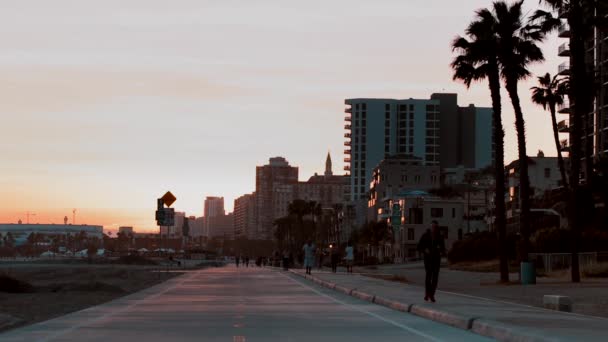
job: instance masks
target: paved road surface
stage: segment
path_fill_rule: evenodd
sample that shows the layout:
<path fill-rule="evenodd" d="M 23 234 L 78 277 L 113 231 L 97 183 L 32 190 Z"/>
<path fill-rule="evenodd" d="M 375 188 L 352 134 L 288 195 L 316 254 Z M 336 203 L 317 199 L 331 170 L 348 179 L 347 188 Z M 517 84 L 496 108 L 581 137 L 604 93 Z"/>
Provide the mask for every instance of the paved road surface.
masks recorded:
<path fill-rule="evenodd" d="M 143 291 L 112 302 L 45 322 L 0 334 L 0 341 L 100 341 L 109 342 L 128 341 L 132 342 L 169 341 L 228 341 L 237 342 L 260 341 L 441 341 L 487 341 L 487 339 L 469 332 L 365 302 L 304 282 L 296 276 L 266 269 L 252 268 L 247 269 L 228 267 L 194 271 Z"/>

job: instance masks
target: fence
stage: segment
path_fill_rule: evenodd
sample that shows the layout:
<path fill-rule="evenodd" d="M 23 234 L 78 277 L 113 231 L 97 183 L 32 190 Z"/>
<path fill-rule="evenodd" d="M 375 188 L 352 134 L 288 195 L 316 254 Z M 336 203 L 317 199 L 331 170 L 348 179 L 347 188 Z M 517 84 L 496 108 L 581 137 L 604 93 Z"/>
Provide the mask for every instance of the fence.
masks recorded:
<path fill-rule="evenodd" d="M 557 270 L 569 269 L 571 265 L 571 253 L 529 253 L 530 260 L 534 261 L 537 269 L 542 269 L 546 272 L 550 272 Z M 588 252 L 586 253 L 579 253 L 579 264 L 581 268 L 588 266 L 591 266 L 600 262 L 608 262 L 608 252 Z"/>

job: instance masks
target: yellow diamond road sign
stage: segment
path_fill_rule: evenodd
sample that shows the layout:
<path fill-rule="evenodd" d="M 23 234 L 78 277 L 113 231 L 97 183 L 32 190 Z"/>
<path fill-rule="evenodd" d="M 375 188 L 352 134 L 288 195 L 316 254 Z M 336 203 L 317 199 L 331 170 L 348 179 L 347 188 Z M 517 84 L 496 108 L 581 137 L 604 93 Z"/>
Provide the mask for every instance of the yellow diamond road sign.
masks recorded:
<path fill-rule="evenodd" d="M 176 198 L 170 191 L 169 191 L 165 193 L 161 198 L 164 204 L 168 206 L 166 207 L 169 207 L 175 202 Z"/>

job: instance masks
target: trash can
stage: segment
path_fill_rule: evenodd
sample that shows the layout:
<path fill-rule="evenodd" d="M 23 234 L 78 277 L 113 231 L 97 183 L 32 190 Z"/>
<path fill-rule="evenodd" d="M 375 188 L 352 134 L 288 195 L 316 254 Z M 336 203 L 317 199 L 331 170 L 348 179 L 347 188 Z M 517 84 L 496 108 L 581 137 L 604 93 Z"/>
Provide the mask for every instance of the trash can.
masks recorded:
<path fill-rule="evenodd" d="M 535 264 L 532 260 L 527 262 L 521 262 L 520 265 L 520 274 L 521 284 L 524 285 L 536 284 L 536 279 Z"/>

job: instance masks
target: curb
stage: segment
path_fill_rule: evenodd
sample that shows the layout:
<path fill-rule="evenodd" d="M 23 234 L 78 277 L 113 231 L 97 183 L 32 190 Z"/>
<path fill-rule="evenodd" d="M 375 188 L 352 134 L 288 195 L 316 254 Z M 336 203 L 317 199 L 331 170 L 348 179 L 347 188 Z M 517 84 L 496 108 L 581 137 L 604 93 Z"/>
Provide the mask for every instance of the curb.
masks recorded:
<path fill-rule="evenodd" d="M 366 301 L 372 302 L 373 304 L 375 297 L 375 295 L 371 295 L 364 292 L 359 291 L 355 290 L 352 290 L 351 295 L 352 296 L 359 299 Z"/>
<path fill-rule="evenodd" d="M 495 321 L 480 319 L 475 319 L 472 323 L 471 331 L 477 334 L 490 337 L 502 341 L 525 342 L 544 342 L 555 341 L 557 340 L 547 338 L 531 333 L 527 333 L 515 332 L 513 327 Z"/>
<path fill-rule="evenodd" d="M 373 303 L 380 305 L 385 306 L 394 310 L 404 312 L 410 312 L 412 305 L 386 299 L 386 298 L 375 296 L 374 299 Z"/>
<path fill-rule="evenodd" d="M 543 337 L 534 332 L 527 332 L 515 331 L 522 329 L 517 327 L 490 320 L 485 320 L 478 317 L 468 317 L 463 315 L 435 309 L 425 306 L 404 303 L 388 299 L 354 289 L 349 288 L 329 282 L 313 276 L 303 274 L 290 270 L 291 273 L 310 280 L 315 283 L 359 299 L 381 305 L 397 311 L 405 312 L 440 323 L 448 325 L 475 333 L 479 335 L 492 338 L 500 341 L 519 342 L 551 342 L 556 340 Z"/>
<path fill-rule="evenodd" d="M 476 318 L 474 317 L 467 317 L 463 315 L 456 314 L 438 310 L 428 307 L 420 305 L 412 305 L 410 311 L 412 314 L 435 321 L 466 330 L 470 330 L 472 326 L 473 322 Z"/>

